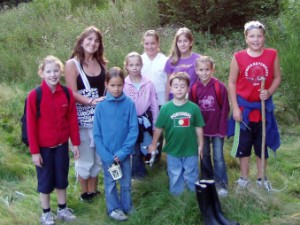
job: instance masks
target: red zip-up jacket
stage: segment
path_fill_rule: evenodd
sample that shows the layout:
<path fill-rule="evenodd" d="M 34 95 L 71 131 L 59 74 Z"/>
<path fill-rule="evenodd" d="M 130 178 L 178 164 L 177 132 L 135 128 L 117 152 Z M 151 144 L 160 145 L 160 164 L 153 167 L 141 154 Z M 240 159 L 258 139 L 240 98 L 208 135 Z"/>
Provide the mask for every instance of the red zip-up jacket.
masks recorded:
<path fill-rule="evenodd" d="M 42 95 L 40 109 L 40 118 L 35 117 L 37 112 L 36 105 L 36 99 L 37 95 L 35 89 L 31 90 L 27 99 L 27 109 L 26 113 L 27 125 L 27 130 L 30 150 L 31 154 L 35 154 L 40 153 L 40 147 L 53 147 L 67 142 L 70 137 L 73 145 L 78 146 L 80 142 L 78 120 L 74 97 L 70 88 L 69 90 L 70 96 L 70 103 L 63 89 L 59 83 L 58 84 L 54 93 L 52 93 L 47 83 L 43 80 L 41 85 L 42 89 Z"/>

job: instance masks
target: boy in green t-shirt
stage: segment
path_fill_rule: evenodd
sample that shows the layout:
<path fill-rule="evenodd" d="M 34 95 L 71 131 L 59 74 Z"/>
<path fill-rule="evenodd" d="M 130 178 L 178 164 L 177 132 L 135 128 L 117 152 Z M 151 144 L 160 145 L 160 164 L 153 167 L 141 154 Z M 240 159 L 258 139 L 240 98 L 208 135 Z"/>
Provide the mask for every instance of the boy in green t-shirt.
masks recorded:
<path fill-rule="evenodd" d="M 171 75 L 169 81 L 171 91 L 175 97 L 170 101 L 162 106 L 155 125 L 155 129 L 152 142 L 148 149 L 150 153 L 155 151 L 159 137 L 163 130 L 166 143 L 162 151 L 167 153 L 167 169 L 169 177 L 169 181 L 170 193 L 173 195 L 180 195 L 184 190 L 185 183 L 190 191 L 195 191 L 195 183 L 198 179 L 199 170 L 198 167 L 198 153 L 202 158 L 203 150 L 203 127 L 205 124 L 200 110 L 198 106 L 187 99 L 186 95 L 189 91 L 190 80 L 188 74 L 184 72 L 178 72 Z"/>

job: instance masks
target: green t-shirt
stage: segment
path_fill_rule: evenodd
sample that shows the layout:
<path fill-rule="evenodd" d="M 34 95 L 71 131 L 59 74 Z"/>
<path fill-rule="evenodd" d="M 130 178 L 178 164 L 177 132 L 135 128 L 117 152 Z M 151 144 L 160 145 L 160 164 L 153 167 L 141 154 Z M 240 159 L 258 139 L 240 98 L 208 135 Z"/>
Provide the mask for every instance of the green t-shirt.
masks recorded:
<path fill-rule="evenodd" d="M 162 106 L 156 122 L 155 126 L 163 129 L 166 142 L 163 151 L 175 157 L 184 157 L 196 155 L 198 154 L 198 141 L 195 127 L 202 127 L 205 125 L 199 106 L 189 101 L 184 104 L 180 106 L 174 105 L 173 101 L 171 101 Z"/>

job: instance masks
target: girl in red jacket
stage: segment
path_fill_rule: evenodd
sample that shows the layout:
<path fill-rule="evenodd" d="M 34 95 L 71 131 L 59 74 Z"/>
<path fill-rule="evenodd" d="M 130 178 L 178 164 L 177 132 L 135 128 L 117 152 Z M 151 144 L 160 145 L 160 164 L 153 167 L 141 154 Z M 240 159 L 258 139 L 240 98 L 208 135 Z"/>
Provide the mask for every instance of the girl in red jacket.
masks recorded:
<path fill-rule="evenodd" d="M 37 189 L 40 194 L 40 200 L 43 211 L 40 222 L 48 225 L 55 224 L 54 220 L 57 218 L 67 221 L 71 221 L 77 218 L 73 215 L 72 210 L 66 207 L 66 189 L 68 185 L 69 160 L 68 143 L 68 139 L 70 138 L 74 147 L 74 159 L 79 158 L 78 146 L 80 143 L 77 115 L 74 98 L 71 90 L 67 88 L 69 95 L 65 94 L 64 87 L 59 82 L 63 69 L 63 65 L 60 60 L 53 56 L 48 56 L 41 62 L 38 72 L 42 79 L 41 87 L 42 97 L 37 111 L 37 90 L 33 89 L 29 94 L 27 100 L 27 108 L 26 112 L 27 124 L 27 129 L 30 151 L 32 155 L 32 160 L 36 167 L 38 183 Z M 56 188 L 58 205 L 57 216 L 52 213 L 50 207 L 50 193 Z M 36 116 L 38 111 L 40 115 Z"/>

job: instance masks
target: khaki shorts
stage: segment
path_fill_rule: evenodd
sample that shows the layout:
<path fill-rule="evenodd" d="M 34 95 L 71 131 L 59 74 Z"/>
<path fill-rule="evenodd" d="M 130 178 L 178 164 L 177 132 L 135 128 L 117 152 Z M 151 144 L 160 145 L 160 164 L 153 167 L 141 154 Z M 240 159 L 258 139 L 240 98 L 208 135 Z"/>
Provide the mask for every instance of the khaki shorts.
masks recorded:
<path fill-rule="evenodd" d="M 90 177 L 96 177 L 101 170 L 102 172 L 102 164 L 99 156 L 96 152 L 95 145 L 94 147 L 93 133 L 93 129 L 91 128 L 80 128 L 80 141 L 81 143 L 79 147 L 79 151 L 80 155 L 79 159 L 75 161 L 75 170 L 77 175 L 84 179 L 88 179 Z"/>

